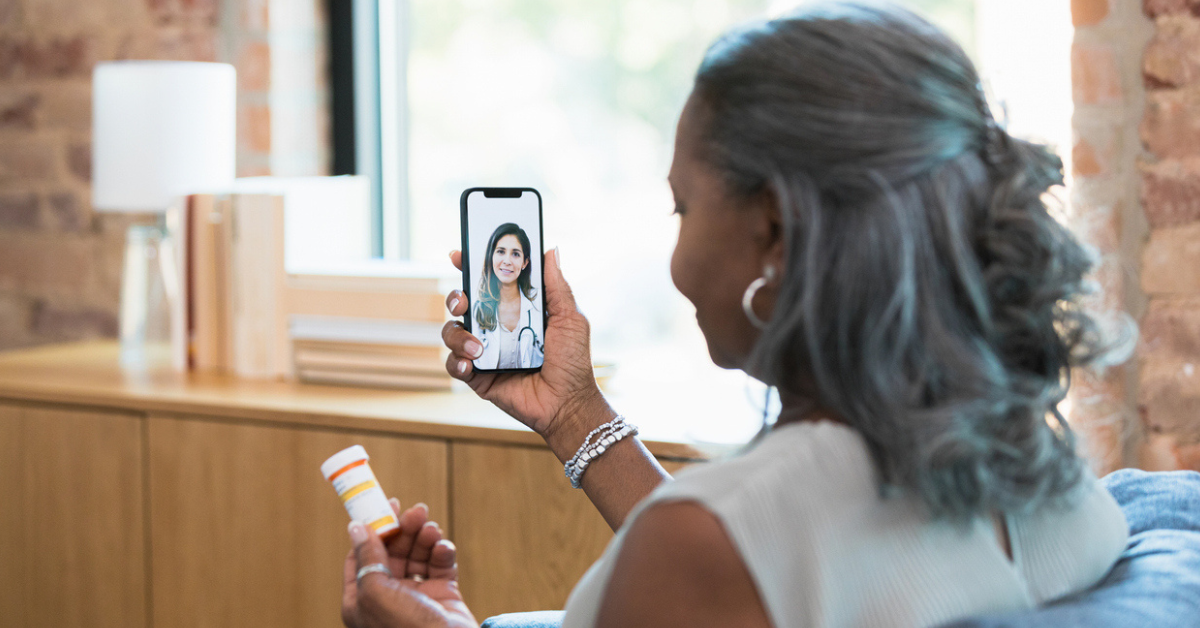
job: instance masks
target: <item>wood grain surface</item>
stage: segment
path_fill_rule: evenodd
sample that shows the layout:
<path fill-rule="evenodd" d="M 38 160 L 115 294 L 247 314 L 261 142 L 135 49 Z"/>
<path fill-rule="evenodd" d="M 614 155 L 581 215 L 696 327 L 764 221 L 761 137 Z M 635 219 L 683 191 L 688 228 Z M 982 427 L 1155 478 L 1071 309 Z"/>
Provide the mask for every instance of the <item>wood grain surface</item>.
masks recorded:
<path fill-rule="evenodd" d="M 0 399 L 92 406 L 141 412 L 198 415 L 404 435 L 543 446 L 541 437 L 466 389 L 455 392 L 414 392 L 306 384 L 292 381 L 250 380 L 212 372 L 177 373 L 170 368 L 168 351 L 160 349 L 144 370 L 121 368 L 117 342 L 95 341 L 0 353 Z M 649 450 L 659 457 L 699 459 L 709 457 L 692 445 L 686 425 L 670 417 L 640 416 L 634 412 Z"/>
<path fill-rule="evenodd" d="M 559 463 L 537 435 L 470 393 L 413 393 L 247 380 L 211 373 L 177 373 L 168 368 L 166 352 L 147 369 L 133 370 L 119 367 L 115 342 L 93 342 L 0 353 L 0 477 L 7 495 L 0 504 L 0 626 L 245 627 L 338 627 L 342 562 L 349 547 L 345 510 L 318 470 L 322 460 L 352 443 L 366 446 L 382 486 L 406 506 L 422 500 L 459 548 L 463 591 L 478 619 L 505 612 L 562 608 L 569 591 L 611 538 L 611 532 L 582 492 L 570 489 Z M 704 458 L 683 432 L 655 431 L 640 420 L 650 450 L 662 460 Z M 672 471 L 681 463 L 663 462 Z"/>
<path fill-rule="evenodd" d="M 443 441 L 151 416 L 149 428 L 154 628 L 202 627 L 339 627 L 342 562 L 350 546 L 346 531 L 349 518 L 331 486 L 323 478 L 318 467 L 328 456 L 348 446 L 361 443 L 367 450 L 381 486 L 406 507 L 420 500 L 429 505 L 433 517 L 449 528 L 448 511 L 447 444 Z"/>
<path fill-rule="evenodd" d="M 41 408 L 3 402 L 0 406 L 0 477 L 5 495 L 0 506 L 0 626 L 139 628 L 146 625 L 147 611 L 143 504 L 144 496 L 142 422 L 136 417 L 117 413 Z"/>

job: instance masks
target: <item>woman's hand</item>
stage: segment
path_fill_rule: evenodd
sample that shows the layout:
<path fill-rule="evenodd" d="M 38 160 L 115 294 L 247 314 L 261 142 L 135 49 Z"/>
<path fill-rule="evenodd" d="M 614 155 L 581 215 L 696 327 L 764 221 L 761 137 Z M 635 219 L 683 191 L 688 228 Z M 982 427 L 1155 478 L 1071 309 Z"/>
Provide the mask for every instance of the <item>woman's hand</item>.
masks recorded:
<path fill-rule="evenodd" d="M 428 520 L 428 510 L 422 503 L 400 514 L 399 503 L 393 499 L 392 506 L 400 521 L 400 531 L 384 544 L 373 530 L 359 522 L 352 522 L 348 531 L 354 546 L 345 560 L 342 606 L 342 620 L 348 628 L 478 628 L 478 623 L 464 604 L 457 582 L 456 547 L 443 537 L 437 523 Z M 360 581 L 355 578 L 360 568 L 373 564 L 384 564 L 393 576 L 381 573 L 367 573 Z"/>
<path fill-rule="evenodd" d="M 447 361 L 447 369 L 451 375 L 466 382 L 479 396 L 491 402 L 541 435 L 561 462 L 568 461 L 593 429 L 613 419 L 616 415 L 601 394 L 595 379 L 590 353 L 590 329 L 587 321 L 577 309 L 573 295 L 562 275 L 558 250 L 544 257 L 545 296 L 548 315 L 543 366 L 537 373 L 475 373 L 472 360 L 482 353 L 482 343 L 457 320 L 446 323 L 442 338 L 451 351 Z M 583 480 L 583 488 L 600 513 L 614 530 L 618 529 L 633 507 L 669 476 L 636 437 L 628 437 L 589 466 Z M 447 296 L 447 306 L 453 316 L 469 315 L 470 307 L 463 292 L 455 290 Z M 455 251 L 450 254 L 453 264 L 461 269 L 461 252 Z"/>
<path fill-rule="evenodd" d="M 447 360 L 447 370 L 453 376 L 464 381 L 481 397 L 491 402 L 541 435 L 555 448 L 551 441 L 567 422 L 584 423 L 588 430 L 613 417 L 596 384 L 590 353 L 590 328 L 587 320 L 577 309 L 573 295 L 561 272 L 557 248 L 552 255 L 544 256 L 544 272 L 548 321 L 544 336 L 545 360 L 540 372 L 508 374 L 475 373 L 472 360 L 482 354 L 483 346 L 479 339 L 468 332 L 460 321 L 449 321 L 443 329 L 443 340 L 452 351 Z M 453 316 L 465 316 L 471 311 L 463 291 L 455 290 L 448 294 L 447 306 Z M 461 251 L 451 252 L 452 263 L 461 270 Z"/>

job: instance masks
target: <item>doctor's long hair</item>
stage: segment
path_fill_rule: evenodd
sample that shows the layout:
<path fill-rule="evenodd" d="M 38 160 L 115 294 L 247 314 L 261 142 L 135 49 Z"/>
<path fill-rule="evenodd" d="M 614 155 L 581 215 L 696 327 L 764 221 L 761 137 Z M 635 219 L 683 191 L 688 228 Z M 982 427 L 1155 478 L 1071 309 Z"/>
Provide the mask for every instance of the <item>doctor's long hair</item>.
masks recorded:
<path fill-rule="evenodd" d="M 493 257 L 497 243 L 503 236 L 512 235 L 518 239 L 526 260 L 530 260 L 530 241 L 525 231 L 514 223 L 503 223 L 495 230 L 489 239 L 483 266 L 475 315 L 476 322 L 480 328 L 489 331 L 494 331 L 498 325 L 498 311 L 500 295 L 500 282 L 493 269 Z M 532 300 L 536 293 L 531 280 L 533 264 L 529 261 L 519 275 L 517 282 L 518 290 L 527 298 Z"/>

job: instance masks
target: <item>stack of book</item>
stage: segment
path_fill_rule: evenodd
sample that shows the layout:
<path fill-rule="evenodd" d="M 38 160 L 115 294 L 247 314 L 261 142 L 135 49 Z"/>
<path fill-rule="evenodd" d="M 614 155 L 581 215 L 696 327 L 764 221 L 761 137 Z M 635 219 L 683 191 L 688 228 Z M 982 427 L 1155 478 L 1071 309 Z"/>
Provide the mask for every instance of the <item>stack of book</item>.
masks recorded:
<path fill-rule="evenodd" d="M 281 195 L 229 193 L 225 194 L 199 194 L 191 196 L 185 210 L 185 236 L 179 240 L 186 243 L 184 274 L 187 342 L 183 348 L 175 347 L 189 368 L 230 372 L 246 378 L 273 378 L 287 375 L 289 361 L 284 288 L 286 281 L 284 258 L 284 199 Z"/>
<path fill-rule="evenodd" d="M 230 192 L 192 195 L 179 214 L 168 219 L 180 245 L 177 283 L 184 296 L 174 316 L 180 331 L 172 342 L 178 368 L 229 372 L 245 378 L 296 379 L 312 382 L 427 390 L 450 389 L 440 331 L 448 315 L 444 305 L 445 293 L 457 286 L 457 275 L 450 266 L 366 260 L 369 249 L 368 231 L 347 215 L 365 214 L 366 181 L 358 176 L 321 178 L 242 180 Z M 316 246 L 316 219 L 332 222 L 325 230 L 328 246 Z M 307 249 L 314 255 L 298 255 Z"/>
<path fill-rule="evenodd" d="M 456 286 L 456 278 L 441 271 L 411 264 L 372 262 L 348 267 L 323 269 L 322 273 L 289 274 L 289 336 L 292 343 L 294 373 L 303 382 L 425 390 L 449 390 L 454 382 L 445 369 L 447 351 L 440 335 L 448 315 L 444 305 L 445 293 Z"/>

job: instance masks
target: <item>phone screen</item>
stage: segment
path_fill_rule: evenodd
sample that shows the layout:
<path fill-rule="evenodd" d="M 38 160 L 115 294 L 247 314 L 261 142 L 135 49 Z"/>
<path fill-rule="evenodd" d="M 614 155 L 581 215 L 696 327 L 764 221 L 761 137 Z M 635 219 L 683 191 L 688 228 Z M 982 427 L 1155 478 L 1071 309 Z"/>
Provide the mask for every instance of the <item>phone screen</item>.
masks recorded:
<path fill-rule="evenodd" d="M 475 371 L 528 371 L 540 369 L 544 360 L 545 303 L 543 273 L 543 237 L 540 193 L 530 188 L 472 188 L 463 192 L 461 199 L 463 268 L 463 288 L 471 305 L 464 320 L 466 328 L 483 342 L 483 354 L 473 362 Z"/>

